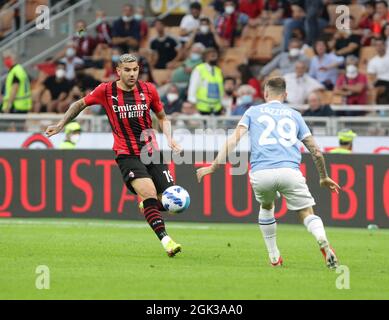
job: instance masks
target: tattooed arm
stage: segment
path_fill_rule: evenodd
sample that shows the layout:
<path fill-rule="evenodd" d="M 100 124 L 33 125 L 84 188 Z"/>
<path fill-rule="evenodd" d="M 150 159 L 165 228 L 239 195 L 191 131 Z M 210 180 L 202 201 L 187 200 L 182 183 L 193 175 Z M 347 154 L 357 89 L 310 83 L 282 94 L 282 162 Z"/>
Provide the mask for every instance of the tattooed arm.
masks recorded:
<path fill-rule="evenodd" d="M 320 185 L 323 187 L 328 187 L 329 189 L 338 193 L 338 189 L 340 189 L 339 185 L 336 183 L 328 176 L 325 163 L 324 157 L 312 135 L 311 135 L 307 137 L 302 141 L 311 154 L 314 162 L 319 174 L 320 178 Z"/>
<path fill-rule="evenodd" d="M 49 137 L 54 135 L 60 132 L 64 127 L 67 124 L 76 118 L 82 110 L 84 110 L 87 106 L 83 98 L 71 104 L 69 108 L 62 119 L 55 125 L 52 125 L 47 128 L 45 134 Z"/>

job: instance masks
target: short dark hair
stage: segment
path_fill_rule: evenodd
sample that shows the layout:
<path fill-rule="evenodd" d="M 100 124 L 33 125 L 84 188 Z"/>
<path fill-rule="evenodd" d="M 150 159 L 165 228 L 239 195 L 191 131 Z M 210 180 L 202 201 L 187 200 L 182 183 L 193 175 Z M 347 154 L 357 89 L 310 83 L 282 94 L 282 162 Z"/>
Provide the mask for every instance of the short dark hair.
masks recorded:
<path fill-rule="evenodd" d="M 198 2 L 194 2 L 190 4 L 190 9 L 194 9 L 201 10 L 202 7 L 200 3 Z"/>
<path fill-rule="evenodd" d="M 286 89 L 286 83 L 284 78 L 282 77 L 273 77 L 268 80 L 265 85 L 265 88 L 267 88 L 273 93 L 279 95 L 285 93 Z"/>

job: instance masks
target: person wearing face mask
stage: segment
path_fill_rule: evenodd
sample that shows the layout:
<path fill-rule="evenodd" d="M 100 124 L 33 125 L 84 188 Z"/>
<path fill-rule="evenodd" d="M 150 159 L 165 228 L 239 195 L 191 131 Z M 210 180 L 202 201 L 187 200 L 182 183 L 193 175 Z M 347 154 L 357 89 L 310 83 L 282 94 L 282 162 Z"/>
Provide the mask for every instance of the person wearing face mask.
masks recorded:
<path fill-rule="evenodd" d="M 240 12 L 236 6 L 234 1 L 228 0 L 224 2 L 224 13 L 216 18 L 215 24 L 217 33 L 225 43 L 226 46 L 233 47 L 235 42 L 235 38 L 240 36 L 244 27 L 248 24 L 249 18 L 246 14 Z"/>
<path fill-rule="evenodd" d="M 164 106 L 165 113 L 169 115 L 173 115 L 173 116 L 178 114 L 181 113 L 181 109 L 182 107 L 183 101 L 180 97 L 179 89 L 176 85 L 172 84 L 169 88 L 165 96 L 161 97 L 161 101 L 163 102 Z"/>
<path fill-rule="evenodd" d="M 181 66 L 173 71 L 171 79 L 172 83 L 176 84 L 183 88 L 187 88 L 190 80 L 191 73 L 195 67 L 203 62 L 202 58 L 203 52 L 204 54 L 205 49 L 204 45 L 200 43 L 194 43 L 190 49 L 189 56 L 186 58 Z"/>
<path fill-rule="evenodd" d="M 358 65 L 358 59 L 355 57 L 349 58 L 349 56 L 346 60 L 346 70 L 345 74 L 341 74 L 338 78 L 334 92 L 334 94 L 342 97 L 343 104 L 348 105 L 366 105 L 368 101 L 367 98 L 368 85 L 368 81 L 367 76 L 359 72 L 357 65 Z M 346 116 L 359 116 L 367 113 L 363 111 L 343 111 L 337 113 L 337 115 Z"/>
<path fill-rule="evenodd" d="M 123 52 L 127 52 L 131 49 L 138 50 L 141 39 L 141 22 L 134 18 L 134 11 L 133 6 L 129 5 L 123 5 L 122 17 L 115 21 L 113 25 L 112 34 L 112 44 L 120 47 Z"/>
<path fill-rule="evenodd" d="M 277 69 L 279 70 L 282 75 L 294 72 L 296 63 L 300 61 L 304 62 L 305 64 L 309 65 L 310 61 L 305 55 L 301 53 L 302 42 L 298 39 L 292 38 L 289 43 L 288 52 L 282 52 L 279 54 L 261 69 L 260 74 L 261 78 L 267 77 L 272 72 Z"/>
<path fill-rule="evenodd" d="M 193 43 L 199 43 L 203 44 L 205 48 L 216 48 L 218 51 L 222 43 L 222 42 L 220 38 L 214 30 L 214 28 L 210 21 L 208 17 L 202 17 L 200 20 L 200 25 L 196 33 L 194 33 L 192 37 L 188 43 L 187 43 L 186 47 L 189 48 L 191 47 Z"/>
<path fill-rule="evenodd" d="M 105 72 L 103 78 L 103 82 L 107 82 L 114 81 L 118 78 L 116 70 L 117 65 L 122 54 L 122 52 L 119 47 L 113 47 L 112 50 L 110 57 L 110 60 L 106 61 L 105 66 Z"/>
<path fill-rule="evenodd" d="M 137 6 L 139 7 L 136 7 L 134 17 L 133 15 L 134 20 L 138 21 L 140 24 L 140 29 L 141 39 L 147 38 L 148 32 L 148 28 L 149 30 L 148 24 L 144 17 L 145 17 L 145 8 L 141 6 Z"/>
<path fill-rule="evenodd" d="M 207 48 L 203 55 L 205 62 L 198 65 L 192 72 L 189 84 L 188 93 L 188 101 L 195 105 L 198 111 L 204 115 L 211 115 L 209 114 L 220 115 L 223 111 L 222 100 L 224 93 L 224 81 L 221 69 L 217 66 L 218 60 L 218 51 L 214 48 Z"/>
<path fill-rule="evenodd" d="M 5 88 L 4 95 L 2 98 L 1 108 L 0 108 L 3 113 L 28 113 L 32 108 L 32 102 L 30 82 L 28 75 L 22 65 L 18 64 L 16 55 L 11 51 L 5 51 L 3 54 L 3 64 L 8 70 L 5 82 Z"/>
<path fill-rule="evenodd" d="M 69 45 L 68 46 L 65 51 L 65 57 L 59 60 L 60 63 L 65 65 L 66 76 L 65 76 L 68 80 L 72 81 L 75 79 L 76 75 L 76 69 L 80 68 L 84 65 L 84 61 L 80 57 L 76 56 L 76 50 L 73 43 Z"/>
<path fill-rule="evenodd" d="M 256 93 L 255 89 L 249 85 L 243 85 L 238 88 L 237 93 L 238 98 L 237 99 L 236 107 L 232 109 L 231 115 L 243 115 L 250 107 L 254 105 L 255 101 L 254 102 L 254 97 Z"/>
<path fill-rule="evenodd" d="M 47 77 L 43 84 L 43 88 L 39 94 L 37 95 L 38 99 L 34 105 L 34 112 L 40 112 L 44 110 L 50 113 L 62 112 L 64 108 L 71 102 L 71 96 L 70 92 L 74 86 L 73 82 L 66 79 L 66 75 L 65 66 L 62 64 L 58 64 L 56 70 L 55 75 Z M 47 103 L 43 104 L 42 101 L 47 101 Z"/>
<path fill-rule="evenodd" d="M 65 132 L 66 136 L 64 141 L 60 144 L 59 149 L 66 150 L 74 150 L 80 138 L 81 131 L 81 127 L 79 123 L 75 122 L 71 122 L 65 126 Z"/>
<path fill-rule="evenodd" d="M 98 24 L 95 29 L 96 33 L 96 41 L 98 44 L 102 44 L 111 45 L 112 41 L 112 30 L 110 24 L 105 20 L 106 18 L 105 12 L 102 10 L 97 10 L 96 13 L 96 21 Z"/>
<path fill-rule="evenodd" d="M 87 29 L 87 25 L 85 21 L 83 20 L 78 20 L 75 27 L 76 32 L 73 38 L 73 42 L 75 46 L 76 51 L 76 55 L 84 60 L 89 58 L 92 56 L 97 45 L 95 38 L 89 35 Z"/>

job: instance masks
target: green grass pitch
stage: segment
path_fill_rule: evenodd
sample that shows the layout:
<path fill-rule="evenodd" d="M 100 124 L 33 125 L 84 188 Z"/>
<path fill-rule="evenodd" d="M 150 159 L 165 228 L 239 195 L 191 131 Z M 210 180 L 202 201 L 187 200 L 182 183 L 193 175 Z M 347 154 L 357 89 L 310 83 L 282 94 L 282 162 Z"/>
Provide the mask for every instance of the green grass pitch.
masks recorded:
<path fill-rule="evenodd" d="M 389 299 L 389 256 L 388 252 L 389 230 L 327 228 L 327 234 L 337 252 L 341 264 L 350 269 L 350 289 L 336 289 L 337 273 L 326 268 L 321 254 L 313 238 L 303 226 L 278 225 L 278 243 L 284 259 L 284 266 L 280 268 L 271 268 L 268 263 L 267 254 L 257 225 L 181 223 L 167 223 L 168 231 L 175 240 L 183 245 L 183 252 L 174 258 L 168 258 L 159 242 L 145 222 L 49 219 L 0 219 L 0 299 L 299 299 Z M 37 275 L 36 267 L 40 265 L 46 265 L 50 271 L 50 290 L 38 290 L 35 285 Z"/>

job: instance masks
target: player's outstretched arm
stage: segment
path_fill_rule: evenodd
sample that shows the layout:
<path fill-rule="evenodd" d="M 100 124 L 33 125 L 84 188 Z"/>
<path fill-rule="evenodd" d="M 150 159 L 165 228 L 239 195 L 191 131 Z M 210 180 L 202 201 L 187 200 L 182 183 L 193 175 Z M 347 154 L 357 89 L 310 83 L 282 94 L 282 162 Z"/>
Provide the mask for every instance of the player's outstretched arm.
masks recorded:
<path fill-rule="evenodd" d="M 314 162 L 319 174 L 320 178 L 320 185 L 323 187 L 327 187 L 332 191 L 338 192 L 340 188 L 340 186 L 329 177 L 327 173 L 324 156 L 320 150 L 320 149 L 312 135 L 311 135 L 307 137 L 302 141 L 311 154 Z"/>
<path fill-rule="evenodd" d="M 180 153 L 182 151 L 182 147 L 172 138 L 172 132 L 171 123 L 169 119 L 167 117 L 164 111 L 162 110 L 156 114 L 157 116 L 159 125 L 167 139 L 169 147 L 176 153 Z"/>
<path fill-rule="evenodd" d="M 49 137 L 50 137 L 60 132 L 64 127 L 67 124 L 76 118 L 82 110 L 84 110 L 87 106 L 83 98 L 71 104 L 69 108 L 62 119 L 55 125 L 48 126 L 47 130 L 46 128 L 45 134 Z"/>
<path fill-rule="evenodd" d="M 219 152 L 217 156 L 213 162 L 211 166 L 199 168 L 197 171 L 197 177 L 199 184 L 203 177 L 216 171 L 217 168 L 222 164 L 226 163 L 227 157 L 236 147 L 241 139 L 246 133 L 248 129 L 244 126 L 238 125 L 233 133 L 228 139 Z"/>

